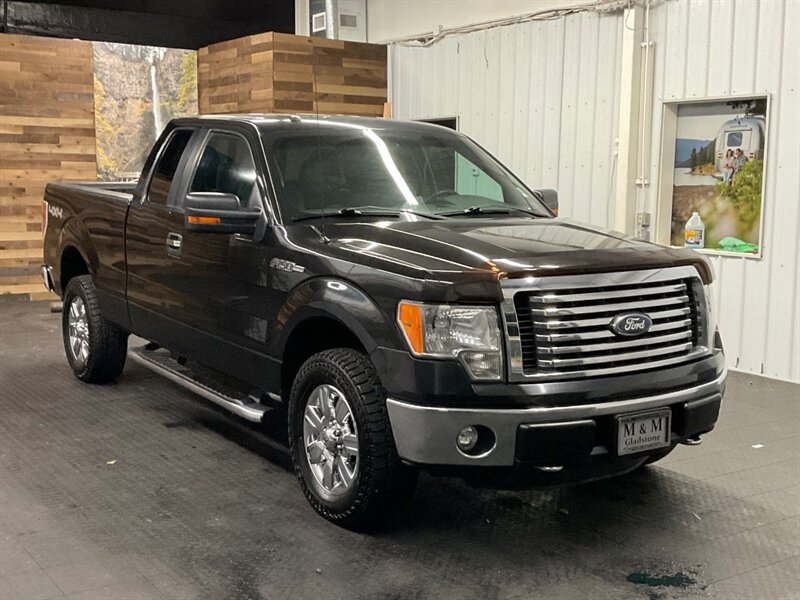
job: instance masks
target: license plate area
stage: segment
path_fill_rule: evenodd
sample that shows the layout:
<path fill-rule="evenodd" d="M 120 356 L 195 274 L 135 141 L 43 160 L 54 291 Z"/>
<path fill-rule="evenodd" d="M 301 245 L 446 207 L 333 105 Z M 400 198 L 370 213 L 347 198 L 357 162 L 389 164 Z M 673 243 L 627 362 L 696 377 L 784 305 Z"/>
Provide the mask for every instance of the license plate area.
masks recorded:
<path fill-rule="evenodd" d="M 617 456 L 634 454 L 669 446 L 671 439 L 671 408 L 666 408 L 657 410 L 622 415 L 616 416 L 617 426 Z"/>

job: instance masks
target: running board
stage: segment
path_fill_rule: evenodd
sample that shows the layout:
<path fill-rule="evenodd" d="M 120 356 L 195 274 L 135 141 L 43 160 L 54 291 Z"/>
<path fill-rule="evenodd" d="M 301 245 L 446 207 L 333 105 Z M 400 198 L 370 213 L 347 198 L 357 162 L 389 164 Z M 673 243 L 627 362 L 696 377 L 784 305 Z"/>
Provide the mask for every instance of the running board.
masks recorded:
<path fill-rule="evenodd" d="M 256 399 L 227 386 L 208 377 L 199 375 L 173 357 L 169 351 L 147 345 L 130 349 L 127 355 L 138 363 L 194 393 L 212 402 L 249 421 L 260 423 L 263 417 L 272 407 L 263 405 Z"/>

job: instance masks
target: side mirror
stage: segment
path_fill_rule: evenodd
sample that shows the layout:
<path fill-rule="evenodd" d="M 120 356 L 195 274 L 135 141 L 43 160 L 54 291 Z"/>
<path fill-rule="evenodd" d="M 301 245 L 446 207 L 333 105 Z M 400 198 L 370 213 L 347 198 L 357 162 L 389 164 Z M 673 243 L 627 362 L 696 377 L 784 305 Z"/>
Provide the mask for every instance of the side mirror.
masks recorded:
<path fill-rule="evenodd" d="M 229 193 L 211 192 L 194 192 L 186 195 L 184 203 L 185 213 L 185 227 L 189 231 L 216 233 L 234 233 L 251 234 L 255 233 L 257 224 L 262 212 L 257 209 L 242 209 L 240 200 L 237 195 Z"/>
<path fill-rule="evenodd" d="M 558 194 L 556 190 L 550 189 L 540 189 L 538 190 L 534 190 L 534 194 L 554 215 L 558 216 L 559 204 Z"/>

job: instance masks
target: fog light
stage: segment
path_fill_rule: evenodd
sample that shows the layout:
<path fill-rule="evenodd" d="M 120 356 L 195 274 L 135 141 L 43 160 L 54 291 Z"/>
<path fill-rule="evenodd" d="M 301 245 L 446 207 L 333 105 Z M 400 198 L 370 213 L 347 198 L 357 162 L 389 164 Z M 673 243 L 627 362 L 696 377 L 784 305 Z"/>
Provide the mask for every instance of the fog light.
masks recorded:
<path fill-rule="evenodd" d="M 462 451 L 467 452 L 473 449 L 476 445 L 478 441 L 478 432 L 476 428 L 472 426 L 467 426 L 460 431 L 457 437 L 457 447 Z"/>
<path fill-rule="evenodd" d="M 463 351 L 458 355 L 473 377 L 477 379 L 500 379 L 502 370 L 502 358 L 500 352 L 468 351 Z"/>

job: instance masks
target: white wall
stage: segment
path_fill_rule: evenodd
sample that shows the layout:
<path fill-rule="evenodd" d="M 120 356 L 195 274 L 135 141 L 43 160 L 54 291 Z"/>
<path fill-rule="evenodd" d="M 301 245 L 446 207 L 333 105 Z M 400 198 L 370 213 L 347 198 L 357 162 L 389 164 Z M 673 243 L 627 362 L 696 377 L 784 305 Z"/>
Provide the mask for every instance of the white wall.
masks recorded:
<path fill-rule="evenodd" d="M 295 34 L 307 36 L 310 35 L 309 14 L 309 0 L 295 0 Z"/>
<path fill-rule="evenodd" d="M 367 43 L 385 43 L 410 36 L 427 35 L 437 30 L 440 26 L 444 28 L 458 27 L 493 20 L 527 14 L 538 11 L 557 9 L 595 3 L 597 0 L 366 0 L 367 14 Z M 295 0 L 295 33 L 299 35 L 310 35 L 309 28 L 308 0 Z"/>
<path fill-rule="evenodd" d="M 718 279 L 716 299 L 728 360 L 732 368 L 800 382 L 800 2 L 793 0 L 742 0 L 722 2 L 703 0 L 661 2 L 651 10 L 650 34 L 655 43 L 652 162 L 650 180 L 657 184 L 662 112 L 661 101 L 747 94 L 771 94 L 771 100 L 763 208 L 764 223 L 761 259 L 716 256 L 712 258 Z M 656 185 L 650 189 L 649 210 L 656 214 Z"/>
<path fill-rule="evenodd" d="M 460 130 L 473 137 L 533 187 L 559 189 L 562 213 L 606 227 L 613 221 L 611 196 L 619 92 L 617 80 L 622 22 L 621 15 L 601 16 L 594 13 L 580 13 L 556 20 L 526 23 L 447 38 L 427 48 L 390 46 L 391 98 L 395 119 L 458 116 Z"/>
<path fill-rule="evenodd" d="M 621 12 L 602 15 L 586 12 L 551 21 L 527 23 L 446 38 L 427 48 L 390 46 L 391 99 L 395 118 L 460 117 L 460 129 L 486 147 L 533 187 L 556 187 L 559 191 L 563 215 L 606 227 L 613 223 L 615 158 L 619 113 L 620 41 L 625 23 Z M 663 100 L 769 92 L 772 98 L 770 132 L 765 178 L 763 258 L 712 257 L 718 278 L 716 304 L 730 368 L 800 382 L 800 123 L 800 43 L 800 2 L 793 0 L 668 0 L 654 3 L 650 17 L 655 52 L 650 187 L 645 209 L 655 215 Z M 402 37 L 419 32 L 420 20 L 436 23 L 438 1 L 428 0 L 428 15 L 407 16 L 405 30 L 384 28 L 386 37 Z M 394 5 L 392 1 L 369 0 L 369 20 L 375 18 L 373 4 Z M 489 18 L 503 17 L 499 8 Z M 486 2 L 486 10 L 502 3 Z"/>
<path fill-rule="evenodd" d="M 368 12 L 368 42 L 373 43 L 382 43 L 414 35 L 430 34 L 440 26 L 447 28 L 461 26 L 540 11 L 576 5 L 594 3 L 594 0 L 367 0 Z"/>

